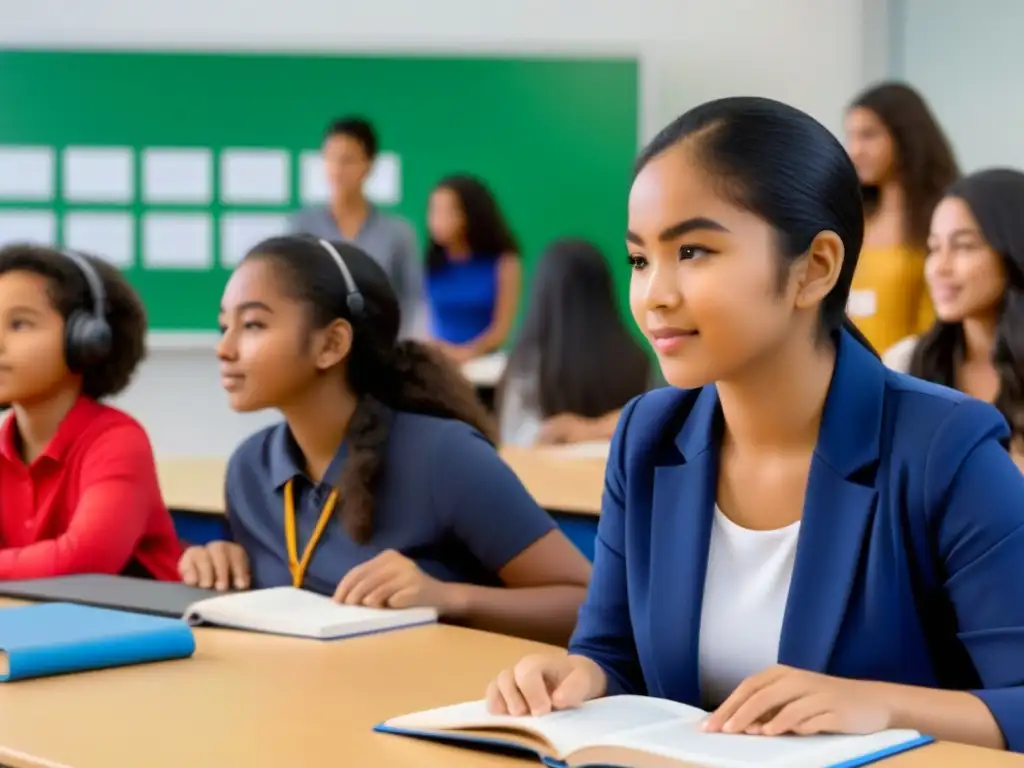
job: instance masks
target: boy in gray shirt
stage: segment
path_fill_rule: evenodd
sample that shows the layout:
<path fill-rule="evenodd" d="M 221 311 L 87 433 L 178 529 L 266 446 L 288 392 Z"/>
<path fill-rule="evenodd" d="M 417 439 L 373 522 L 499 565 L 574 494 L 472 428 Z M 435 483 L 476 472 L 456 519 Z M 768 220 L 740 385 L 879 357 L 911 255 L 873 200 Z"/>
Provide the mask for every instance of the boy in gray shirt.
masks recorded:
<path fill-rule="evenodd" d="M 425 324 L 425 316 L 422 257 L 413 228 L 404 218 L 379 210 L 363 194 L 363 183 L 371 171 L 378 147 L 377 137 L 371 124 L 362 118 L 349 117 L 336 120 L 327 127 L 323 143 L 323 159 L 331 197 L 327 205 L 307 208 L 296 213 L 289 222 L 289 232 L 309 234 L 324 239 L 351 242 L 373 257 L 386 271 L 399 298 L 402 312 L 402 336 L 421 335 Z"/>

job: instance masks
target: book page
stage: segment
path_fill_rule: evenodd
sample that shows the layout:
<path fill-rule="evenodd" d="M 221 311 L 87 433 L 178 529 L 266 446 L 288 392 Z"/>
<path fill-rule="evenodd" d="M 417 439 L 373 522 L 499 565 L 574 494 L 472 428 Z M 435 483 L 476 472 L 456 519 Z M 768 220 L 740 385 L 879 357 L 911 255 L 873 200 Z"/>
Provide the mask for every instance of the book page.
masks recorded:
<path fill-rule="evenodd" d="M 193 605 L 189 612 L 190 617 L 195 616 L 207 622 L 273 632 L 300 632 L 311 635 L 318 635 L 325 629 L 351 625 L 375 624 L 386 618 L 388 623 L 401 623 L 394 620 L 407 612 L 337 604 L 328 598 L 308 591 L 287 587 L 280 587 L 226 595 L 201 601 Z"/>
<path fill-rule="evenodd" d="M 558 755 L 564 755 L 580 747 L 597 742 L 604 743 L 609 734 L 666 722 L 674 720 L 674 727 L 683 728 L 689 723 L 699 722 L 705 715 L 704 711 L 679 703 L 650 697 L 634 696 L 615 696 L 588 702 L 578 709 L 560 711 L 537 717 L 496 716 L 489 714 L 484 701 L 469 702 L 410 715 L 389 721 L 388 725 L 398 728 L 430 730 L 479 730 L 483 729 L 522 730 L 539 735 L 547 741 Z"/>
<path fill-rule="evenodd" d="M 659 723 L 652 726 L 614 735 L 600 740 L 600 746 L 621 746 L 682 761 L 723 768 L 771 768 L 775 766 L 790 768 L 816 768 L 864 755 L 917 738 L 919 734 L 909 731 L 888 731 L 862 736 L 830 735 L 798 736 L 755 736 L 701 732 L 698 721 Z"/>

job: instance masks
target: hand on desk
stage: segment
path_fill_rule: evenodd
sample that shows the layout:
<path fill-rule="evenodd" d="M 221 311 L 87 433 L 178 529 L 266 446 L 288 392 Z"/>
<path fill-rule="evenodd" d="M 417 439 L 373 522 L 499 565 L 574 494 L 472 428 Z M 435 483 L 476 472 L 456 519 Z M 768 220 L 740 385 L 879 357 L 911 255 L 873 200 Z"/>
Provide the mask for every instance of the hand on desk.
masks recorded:
<path fill-rule="evenodd" d="M 432 578 L 422 571 L 414 561 L 393 550 L 386 550 L 370 560 L 351 569 L 338 584 L 333 599 L 339 603 L 379 608 L 435 607 L 441 615 L 447 614 L 450 585 Z"/>
<path fill-rule="evenodd" d="M 834 677 L 781 665 L 777 665 L 749 677 L 703 722 L 704 731 L 772 735 L 791 733 L 804 735 L 824 733 L 867 734 L 891 727 L 892 715 L 879 683 Z"/>
<path fill-rule="evenodd" d="M 248 557 L 241 545 L 232 542 L 216 541 L 204 546 L 193 546 L 186 550 L 179 562 L 179 572 L 185 585 L 225 591 L 232 587 L 236 589 L 248 589 L 250 585 L 250 573 Z"/>
<path fill-rule="evenodd" d="M 520 716 L 530 715 L 539 716 L 553 711 L 575 708 L 587 701 L 604 695 L 607 685 L 607 678 L 601 667 L 587 657 L 572 655 L 558 656 L 532 655 L 524 658 L 513 668 L 502 671 L 489 685 L 485 694 L 488 708 L 492 714 Z"/>

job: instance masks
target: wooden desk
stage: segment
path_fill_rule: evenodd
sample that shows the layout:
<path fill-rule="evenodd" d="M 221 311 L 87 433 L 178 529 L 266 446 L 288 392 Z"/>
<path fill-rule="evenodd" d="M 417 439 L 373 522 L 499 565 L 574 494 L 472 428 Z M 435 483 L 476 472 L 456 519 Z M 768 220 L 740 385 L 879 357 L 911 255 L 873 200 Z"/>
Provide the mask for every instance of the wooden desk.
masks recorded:
<path fill-rule="evenodd" d="M 594 456 L 576 457 L 570 454 L 562 455 L 563 450 L 559 448 L 522 448 L 509 446 L 501 449 L 501 455 L 540 505 L 548 510 L 595 516 L 600 514 L 606 459 Z"/>
<path fill-rule="evenodd" d="M 161 459 L 157 461 L 158 477 L 162 495 L 168 507 L 175 510 L 186 510 L 198 513 L 224 515 L 224 490 L 226 463 L 224 459 L 212 458 L 179 459 Z"/>
<path fill-rule="evenodd" d="M 439 625 L 333 642 L 319 642 L 212 629 L 196 629 L 197 653 L 192 659 L 0 685 L 0 762 L 12 768 L 118 768 L 143 765 L 149 768 L 245 766 L 249 768 L 325 765 L 408 766 L 428 768 L 526 768 L 534 763 L 372 732 L 373 725 L 392 716 L 479 697 L 495 672 L 529 652 L 549 650 L 544 646 L 506 637 Z M 884 763 L 895 768 L 1021 768 L 1024 758 L 944 744 L 929 746 Z"/>

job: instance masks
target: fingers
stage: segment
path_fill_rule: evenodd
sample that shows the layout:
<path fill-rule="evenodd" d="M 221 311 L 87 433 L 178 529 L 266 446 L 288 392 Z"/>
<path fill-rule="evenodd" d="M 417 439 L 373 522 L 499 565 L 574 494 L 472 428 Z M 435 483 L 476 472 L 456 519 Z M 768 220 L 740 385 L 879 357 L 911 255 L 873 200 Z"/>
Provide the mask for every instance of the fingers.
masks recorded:
<path fill-rule="evenodd" d="M 509 714 L 506 706 L 504 697 L 501 692 L 498 686 L 496 678 L 488 684 L 485 695 L 488 712 L 493 715 L 505 715 Z"/>
<path fill-rule="evenodd" d="M 365 570 L 360 574 L 352 579 L 339 602 L 348 605 L 370 605 L 369 599 L 371 595 L 378 599 L 383 595 L 382 605 L 395 590 L 395 575 L 391 569 L 385 567 Z M 341 583 L 338 591 L 341 592 Z"/>
<path fill-rule="evenodd" d="M 193 586 L 197 586 L 204 589 L 210 589 L 214 587 L 215 578 L 213 565 L 207 547 L 195 547 L 189 550 L 191 554 L 190 561 L 195 573 L 195 578 Z"/>
<path fill-rule="evenodd" d="M 800 684 L 800 677 L 796 675 L 777 678 L 755 691 L 735 709 L 732 715 L 728 717 L 722 727 L 724 733 L 744 733 L 751 725 L 762 724 L 771 719 L 785 706 L 810 692 Z"/>
<path fill-rule="evenodd" d="M 234 587 L 240 590 L 248 589 L 251 583 L 251 579 L 248 556 L 245 551 L 241 546 L 234 544 L 227 545 L 227 553 L 231 575 L 232 575 Z"/>
<path fill-rule="evenodd" d="M 184 584 L 191 586 L 198 586 L 200 578 L 199 572 L 195 560 L 195 550 L 202 548 L 200 547 L 189 547 L 183 554 L 178 565 L 179 574 Z"/>
<path fill-rule="evenodd" d="M 761 728 L 762 733 L 769 736 L 787 733 L 804 733 L 801 727 L 816 720 L 820 723 L 826 719 L 831 710 L 832 697 L 824 693 L 820 693 L 802 696 L 783 706 L 774 716 L 764 722 Z"/>
<path fill-rule="evenodd" d="M 726 730 L 726 724 L 734 725 L 731 721 L 742 706 L 755 694 L 763 688 L 771 684 L 781 677 L 788 671 L 788 667 L 776 666 L 751 676 L 744 680 L 716 710 L 709 715 L 702 725 L 703 730 L 710 732 L 716 732 Z M 744 724 L 743 729 L 752 724 L 755 720 L 750 720 Z M 740 732 L 730 728 L 728 732 Z"/>
<path fill-rule="evenodd" d="M 514 680 L 523 700 L 528 713 L 535 716 L 547 714 L 552 711 L 553 705 L 545 674 L 546 668 L 552 666 L 552 660 L 534 657 L 528 657 L 514 667 Z"/>
<path fill-rule="evenodd" d="M 207 546 L 208 559 L 212 567 L 214 588 L 220 591 L 227 591 L 231 585 L 231 565 L 228 554 L 228 546 L 223 542 L 213 542 Z"/>
<path fill-rule="evenodd" d="M 496 680 L 497 689 L 504 703 L 504 707 L 508 714 L 514 716 L 524 716 L 530 714 L 530 708 L 520 689 L 514 670 L 503 670 Z"/>
<path fill-rule="evenodd" d="M 360 582 L 365 574 L 375 568 L 376 557 L 350 569 L 340 581 L 333 597 L 334 601 L 344 604 L 348 604 L 348 598 L 354 586 Z"/>
<path fill-rule="evenodd" d="M 589 697 L 592 689 L 591 680 L 586 670 L 576 666 L 554 690 L 551 695 L 552 707 L 557 710 L 571 709 L 581 706 Z"/>

